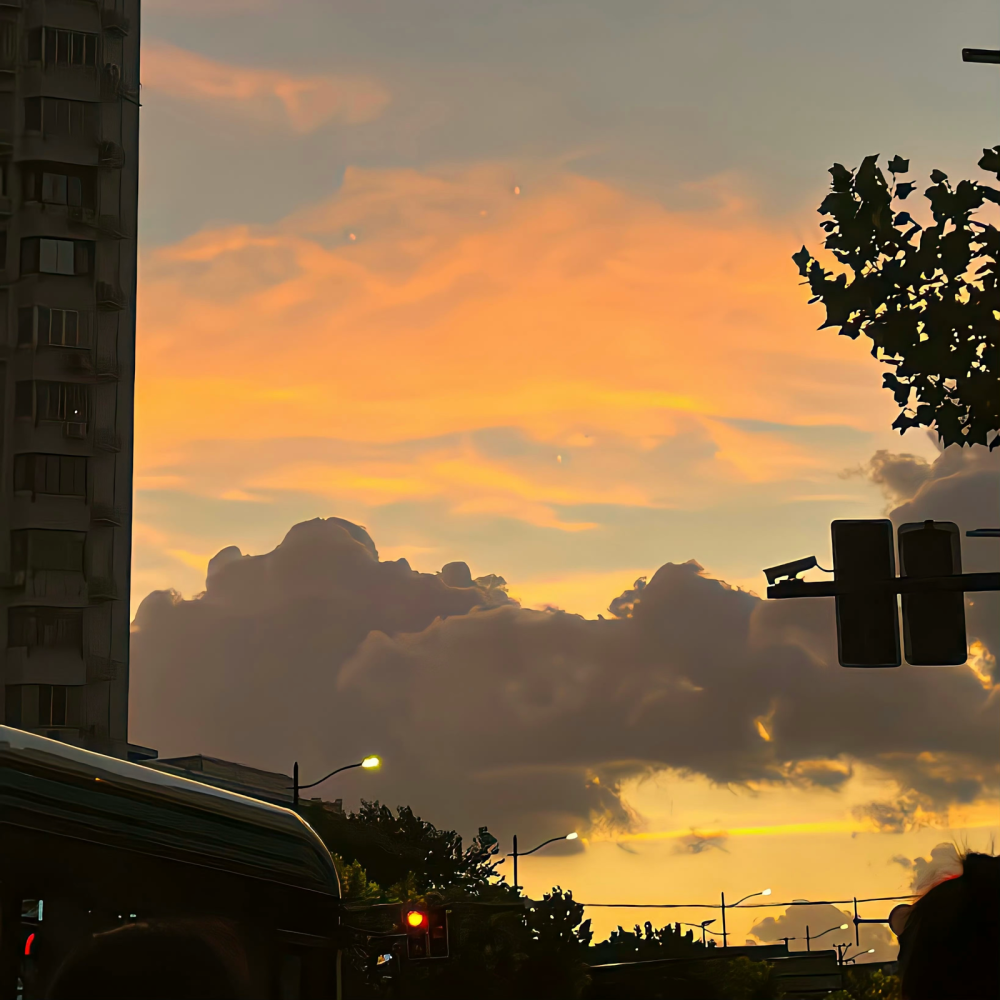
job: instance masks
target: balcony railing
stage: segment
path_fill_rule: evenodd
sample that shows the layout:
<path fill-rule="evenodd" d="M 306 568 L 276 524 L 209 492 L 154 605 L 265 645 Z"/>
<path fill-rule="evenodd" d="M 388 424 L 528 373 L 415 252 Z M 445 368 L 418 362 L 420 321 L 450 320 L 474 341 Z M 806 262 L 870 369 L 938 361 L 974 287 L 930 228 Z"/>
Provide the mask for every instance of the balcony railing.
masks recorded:
<path fill-rule="evenodd" d="M 101 14 L 102 29 L 106 32 L 123 37 L 128 34 L 130 27 L 130 22 L 128 17 L 121 11 L 114 9 L 102 9 Z"/>
<path fill-rule="evenodd" d="M 108 504 L 102 504 L 96 503 L 91 506 L 91 522 L 97 525 L 103 525 L 119 527 L 124 523 L 126 516 L 124 509 L 120 507 Z"/>
<path fill-rule="evenodd" d="M 85 659 L 86 667 L 86 682 L 114 681 L 120 676 L 123 665 L 109 657 L 88 654 Z"/>
<path fill-rule="evenodd" d="M 124 239 L 127 235 L 123 229 L 120 217 L 116 215 L 104 214 L 99 216 L 97 223 L 97 227 L 101 235 L 115 239 Z"/>
<path fill-rule="evenodd" d="M 111 169 L 121 169 L 124 164 L 125 155 L 122 146 L 110 140 L 102 140 L 99 144 L 98 158 L 100 166 Z"/>
<path fill-rule="evenodd" d="M 127 297 L 121 287 L 112 283 L 99 281 L 96 285 L 96 298 L 98 308 L 104 311 L 116 311 L 123 310 L 127 303 Z"/>
<path fill-rule="evenodd" d="M 112 453 L 120 452 L 122 448 L 122 440 L 120 435 L 112 429 L 99 428 L 95 431 L 94 438 L 94 445 L 99 450 Z"/>
<path fill-rule="evenodd" d="M 88 580 L 87 590 L 89 598 L 91 602 L 102 602 L 116 600 L 118 599 L 118 593 L 116 583 L 114 579 L 110 577 L 93 577 Z"/>

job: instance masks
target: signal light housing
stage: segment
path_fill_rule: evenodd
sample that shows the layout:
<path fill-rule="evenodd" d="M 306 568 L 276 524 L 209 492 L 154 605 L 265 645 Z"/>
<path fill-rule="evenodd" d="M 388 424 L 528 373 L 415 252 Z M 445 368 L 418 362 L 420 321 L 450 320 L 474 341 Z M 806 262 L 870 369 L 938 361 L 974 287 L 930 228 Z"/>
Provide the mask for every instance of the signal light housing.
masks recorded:
<path fill-rule="evenodd" d="M 411 960 L 423 960 L 449 957 L 449 944 L 447 910 L 442 906 L 430 906 L 419 909 L 411 908 L 403 908 L 401 922 L 405 931 L 407 940 L 407 957 Z"/>

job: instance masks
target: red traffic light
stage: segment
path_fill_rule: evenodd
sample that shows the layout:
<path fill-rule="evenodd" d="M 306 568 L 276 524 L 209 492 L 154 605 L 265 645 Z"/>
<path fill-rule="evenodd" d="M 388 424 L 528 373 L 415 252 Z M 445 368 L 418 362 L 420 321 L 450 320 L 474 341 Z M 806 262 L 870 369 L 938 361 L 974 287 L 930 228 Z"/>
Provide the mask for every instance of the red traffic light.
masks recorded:
<path fill-rule="evenodd" d="M 427 913 L 416 910 L 411 910 L 406 913 L 405 921 L 409 929 L 417 930 L 426 928 L 428 921 Z"/>
<path fill-rule="evenodd" d="M 25 942 L 24 951 L 24 956 L 30 956 L 35 937 L 35 932 L 31 932 L 27 937 Z"/>

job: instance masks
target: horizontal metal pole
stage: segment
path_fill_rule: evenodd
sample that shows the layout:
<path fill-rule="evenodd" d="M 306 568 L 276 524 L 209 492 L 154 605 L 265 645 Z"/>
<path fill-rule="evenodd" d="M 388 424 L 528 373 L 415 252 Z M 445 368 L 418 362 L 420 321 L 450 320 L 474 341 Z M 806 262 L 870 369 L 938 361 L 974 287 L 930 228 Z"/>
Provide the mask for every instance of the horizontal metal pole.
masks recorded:
<path fill-rule="evenodd" d="M 964 48 L 962 51 L 963 61 L 967 62 L 1000 64 L 1000 50 L 983 49 L 973 48 Z"/>
<path fill-rule="evenodd" d="M 767 588 L 767 599 L 807 597 L 830 597 L 860 594 L 888 593 L 904 594 L 946 592 L 976 592 L 1000 590 L 1000 572 L 988 573 L 971 573 L 951 576 L 918 578 L 902 577 L 879 581 L 861 580 L 841 580 L 812 582 L 797 580 L 783 581 Z"/>

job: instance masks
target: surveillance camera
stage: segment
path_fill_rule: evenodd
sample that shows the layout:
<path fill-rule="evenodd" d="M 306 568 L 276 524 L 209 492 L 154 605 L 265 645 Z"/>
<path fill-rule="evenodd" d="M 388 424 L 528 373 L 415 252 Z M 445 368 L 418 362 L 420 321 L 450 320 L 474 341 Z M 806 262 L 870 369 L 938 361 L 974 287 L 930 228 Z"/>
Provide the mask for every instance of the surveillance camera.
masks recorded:
<path fill-rule="evenodd" d="M 795 579 L 798 575 L 818 566 L 815 555 L 763 570 L 769 585 L 774 585 L 778 579 L 786 577 L 790 580 Z"/>

